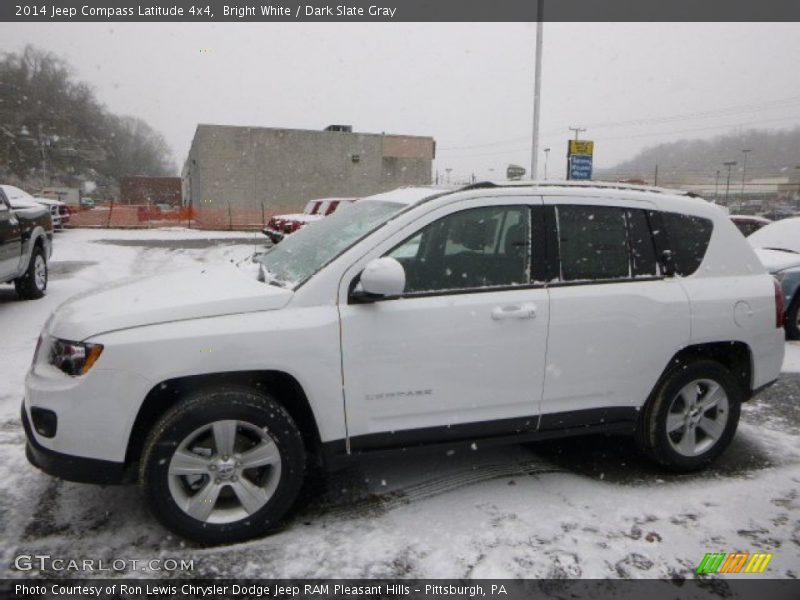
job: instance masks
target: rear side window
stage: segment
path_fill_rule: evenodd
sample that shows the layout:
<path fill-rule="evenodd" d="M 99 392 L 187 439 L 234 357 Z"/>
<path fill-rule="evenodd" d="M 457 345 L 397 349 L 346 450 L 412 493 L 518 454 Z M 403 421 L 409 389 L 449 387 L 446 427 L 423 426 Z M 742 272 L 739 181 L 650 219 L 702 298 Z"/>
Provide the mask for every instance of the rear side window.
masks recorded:
<path fill-rule="evenodd" d="M 594 206 L 577 206 L 561 205 L 556 207 L 559 238 L 559 248 L 561 263 L 561 280 L 566 281 L 628 278 L 630 274 L 629 253 L 625 208 Z"/>
<path fill-rule="evenodd" d="M 710 220 L 698 217 L 675 213 L 668 213 L 664 212 L 661 216 L 669 243 L 669 247 L 672 251 L 676 275 L 687 276 L 693 274 L 701 264 L 709 245 L 713 226 Z"/>

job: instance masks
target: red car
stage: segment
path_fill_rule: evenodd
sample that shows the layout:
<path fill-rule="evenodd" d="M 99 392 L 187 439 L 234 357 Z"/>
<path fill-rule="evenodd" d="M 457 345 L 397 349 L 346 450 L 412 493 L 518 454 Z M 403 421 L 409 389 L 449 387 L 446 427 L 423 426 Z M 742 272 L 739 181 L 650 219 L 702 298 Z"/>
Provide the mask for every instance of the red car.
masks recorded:
<path fill-rule="evenodd" d="M 730 215 L 731 220 L 743 234 L 746 237 L 772 222 L 771 220 L 763 217 L 748 215 Z"/>
<path fill-rule="evenodd" d="M 310 223 L 321 219 L 333 213 L 344 203 L 354 202 L 357 198 L 333 198 L 312 200 L 307 204 L 303 213 L 279 215 L 273 216 L 262 231 L 274 244 L 280 242 L 284 237 L 297 231 Z"/>

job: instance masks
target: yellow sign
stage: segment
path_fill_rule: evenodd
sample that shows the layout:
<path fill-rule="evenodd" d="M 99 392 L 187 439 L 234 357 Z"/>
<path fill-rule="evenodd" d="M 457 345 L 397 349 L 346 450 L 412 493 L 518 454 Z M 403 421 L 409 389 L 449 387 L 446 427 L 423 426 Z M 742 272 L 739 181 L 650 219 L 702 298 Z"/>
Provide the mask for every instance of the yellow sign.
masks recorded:
<path fill-rule="evenodd" d="M 593 141 L 581 140 L 569 140 L 569 155 L 576 155 L 593 156 Z"/>

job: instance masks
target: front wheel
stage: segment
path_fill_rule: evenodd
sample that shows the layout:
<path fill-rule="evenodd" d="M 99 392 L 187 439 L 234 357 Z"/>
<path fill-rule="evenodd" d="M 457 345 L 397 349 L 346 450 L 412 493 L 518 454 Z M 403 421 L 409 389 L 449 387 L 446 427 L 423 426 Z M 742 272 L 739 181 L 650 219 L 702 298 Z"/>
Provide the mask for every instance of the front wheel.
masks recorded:
<path fill-rule="evenodd" d="M 231 543 L 262 535 L 275 528 L 292 505 L 303 482 L 306 457 L 301 434 L 288 412 L 271 397 L 247 389 L 227 387 L 197 393 L 170 410 L 155 426 L 145 445 L 141 470 L 141 481 L 153 513 L 165 526 L 183 537 L 205 544 Z"/>
<path fill-rule="evenodd" d="M 24 274 L 14 282 L 16 291 L 19 297 L 23 299 L 37 299 L 43 297 L 46 290 L 48 279 L 48 270 L 47 263 L 44 251 L 42 247 L 37 245 L 33 249 L 28 266 Z"/>
<path fill-rule="evenodd" d="M 738 426 L 742 389 L 726 368 L 716 361 L 708 360 L 698 360 L 675 370 L 663 380 L 646 406 L 639 427 L 637 439 L 642 450 L 662 466 L 675 471 L 688 472 L 700 469 L 708 465 L 728 447 Z"/>

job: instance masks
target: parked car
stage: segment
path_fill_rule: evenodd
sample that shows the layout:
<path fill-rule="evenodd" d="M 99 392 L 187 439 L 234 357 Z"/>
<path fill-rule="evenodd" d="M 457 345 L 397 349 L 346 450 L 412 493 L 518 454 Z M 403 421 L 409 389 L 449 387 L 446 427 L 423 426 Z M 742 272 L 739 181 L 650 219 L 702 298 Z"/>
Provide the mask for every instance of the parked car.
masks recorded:
<path fill-rule="evenodd" d="M 70 214 L 69 207 L 63 202 L 48 198 L 36 197 L 15 186 L 7 185 L 1 185 L 2 189 L 10 202 L 18 204 L 28 204 L 35 203 L 47 207 L 50 212 L 54 229 L 62 229 L 65 224 L 69 222 Z"/>
<path fill-rule="evenodd" d="M 44 295 L 48 280 L 48 261 L 51 255 L 53 230 L 52 219 L 48 208 L 17 193 L 18 189 L 12 186 L 0 185 L 0 283 L 14 283 L 17 294 L 24 299 L 36 299 Z"/>
<path fill-rule="evenodd" d="M 787 310 L 786 314 L 785 327 L 787 338 L 795 340 L 800 339 L 800 216 L 777 221 L 752 234 L 747 240 L 756 248 L 757 254 L 764 265 L 780 282 Z"/>
<path fill-rule="evenodd" d="M 472 447 L 601 432 L 633 435 L 642 451 L 668 470 L 691 471 L 705 467 L 728 447 L 736 431 L 741 405 L 778 378 L 784 356 L 782 296 L 776 282 L 726 215 L 712 205 L 679 194 L 618 185 L 538 184 L 476 184 L 451 193 L 431 188 L 406 188 L 369 197 L 285 239 L 262 256 L 264 284 L 231 267 L 201 268 L 116 284 L 66 302 L 47 320 L 27 379 L 22 413 L 29 460 L 45 472 L 73 481 L 113 483 L 136 477 L 157 519 L 179 535 L 208 544 L 247 539 L 273 530 L 293 504 L 311 464 L 332 465 L 365 453 L 430 445 Z"/>
<path fill-rule="evenodd" d="M 63 230 L 70 220 L 71 214 L 69 206 L 62 201 L 38 197 L 32 198 L 37 202 L 49 208 L 53 223 L 54 229 L 59 230 Z"/>
<path fill-rule="evenodd" d="M 279 243 L 284 237 L 297 231 L 309 224 L 332 214 L 343 204 L 354 202 L 357 198 L 334 198 L 330 199 L 321 199 L 309 201 L 302 213 L 279 215 L 272 217 L 262 232 L 275 244 Z"/>
<path fill-rule="evenodd" d="M 771 220 L 766 218 L 752 215 L 729 215 L 732 221 L 742 233 L 746 237 L 772 222 Z"/>

